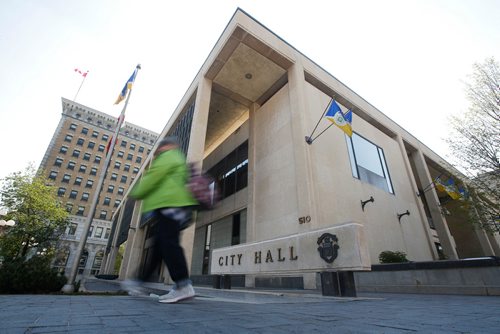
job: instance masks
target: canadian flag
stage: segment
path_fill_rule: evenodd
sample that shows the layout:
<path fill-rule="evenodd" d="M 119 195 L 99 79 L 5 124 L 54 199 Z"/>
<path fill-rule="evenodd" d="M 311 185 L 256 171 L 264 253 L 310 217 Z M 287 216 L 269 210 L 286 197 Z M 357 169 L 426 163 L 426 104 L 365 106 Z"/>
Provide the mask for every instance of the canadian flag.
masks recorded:
<path fill-rule="evenodd" d="M 77 68 L 75 68 L 74 71 L 78 73 L 84 77 L 86 77 L 89 71 L 88 70 L 85 72 L 82 71 Z"/>

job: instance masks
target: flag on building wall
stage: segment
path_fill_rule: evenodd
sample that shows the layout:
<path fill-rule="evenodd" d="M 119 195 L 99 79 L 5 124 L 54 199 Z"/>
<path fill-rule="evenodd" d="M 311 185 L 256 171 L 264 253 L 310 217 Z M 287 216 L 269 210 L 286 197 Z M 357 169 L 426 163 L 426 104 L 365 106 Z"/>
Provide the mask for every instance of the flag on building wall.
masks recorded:
<path fill-rule="evenodd" d="M 74 71 L 79 74 L 83 76 L 84 77 L 86 77 L 89 71 L 88 70 L 85 72 L 82 71 L 77 68 L 75 68 Z"/>
<path fill-rule="evenodd" d="M 442 192 L 446 192 L 452 199 L 456 200 L 462 197 L 462 195 L 460 191 L 456 186 L 454 181 L 451 177 L 445 182 L 443 182 L 439 177 L 434 180 L 435 188 Z"/>
<path fill-rule="evenodd" d="M 329 120 L 334 123 L 334 124 L 345 132 L 348 136 L 352 137 L 352 112 L 350 109 L 345 115 L 342 111 L 340 107 L 335 100 L 332 100 L 329 108 L 325 116 Z"/>
<path fill-rule="evenodd" d="M 137 71 L 137 68 L 136 68 L 133 73 L 124 86 L 117 99 L 115 103 L 113 104 L 118 104 L 123 100 L 124 100 L 129 90 L 131 90 L 134 82 Z"/>

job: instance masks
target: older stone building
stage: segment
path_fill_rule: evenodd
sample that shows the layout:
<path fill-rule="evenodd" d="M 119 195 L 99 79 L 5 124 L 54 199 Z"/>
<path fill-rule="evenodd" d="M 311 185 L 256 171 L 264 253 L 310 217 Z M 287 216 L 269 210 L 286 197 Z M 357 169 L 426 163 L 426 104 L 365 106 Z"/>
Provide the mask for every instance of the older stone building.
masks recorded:
<path fill-rule="evenodd" d="M 66 99 L 62 98 L 62 115 L 42 161 L 40 167 L 58 189 L 58 195 L 70 214 L 71 224 L 62 239 L 54 265 L 62 271 L 68 272 L 72 265 L 85 222 L 89 214 L 91 201 L 97 191 L 96 187 L 106 156 L 108 144 L 118 123 L 115 117 Z M 98 273 L 111 230 L 111 219 L 115 211 L 120 205 L 128 188 L 138 174 L 140 168 L 150 151 L 159 134 L 129 123 L 125 122 L 121 129 L 103 186 L 96 211 L 88 235 L 86 246 L 80 259 L 79 274 L 87 275 Z"/>
<path fill-rule="evenodd" d="M 357 94 L 300 52 L 238 8 L 159 137 L 177 134 L 189 161 L 198 162 L 217 179 L 217 184 L 223 199 L 216 209 L 198 214 L 195 224 L 183 232 L 183 242 L 191 268 L 192 275 L 198 278 L 211 273 L 213 249 L 247 243 L 254 243 L 294 235 L 304 235 L 309 232 L 354 222 L 364 229 L 363 247 L 367 249 L 370 263 L 377 263 L 381 251 L 404 251 L 412 261 L 436 260 L 445 257 L 449 259 L 500 254 L 498 243 L 495 237 L 464 223 L 464 216 L 457 210 L 445 214 L 443 208 L 449 196 L 429 186 L 438 175 L 460 174 L 439 156 Z M 103 270 L 108 273 L 113 267 L 118 247 L 126 242 L 126 250 L 120 273 L 121 278 L 132 277 L 140 273 L 142 265 L 149 260 L 154 224 L 140 214 L 140 203 L 128 198 L 114 215 L 113 236 L 109 241 Z M 305 139 L 314 128 L 331 99 L 335 99 L 343 111 L 352 110 L 352 138 L 334 126 L 310 144 Z M 316 274 L 298 271 L 293 275 L 305 288 L 315 288 L 317 281 Z M 245 275 L 246 286 L 257 286 L 262 280 L 257 273 Z M 163 268 L 158 274 L 158 280 L 168 280 L 168 272 Z M 317 131 L 323 131 L 331 123 L 323 118 Z M 277 255 L 269 254 L 276 259 L 283 257 L 279 248 Z M 290 258 L 297 259 L 291 248 Z M 145 164 L 151 162 L 151 154 Z"/>

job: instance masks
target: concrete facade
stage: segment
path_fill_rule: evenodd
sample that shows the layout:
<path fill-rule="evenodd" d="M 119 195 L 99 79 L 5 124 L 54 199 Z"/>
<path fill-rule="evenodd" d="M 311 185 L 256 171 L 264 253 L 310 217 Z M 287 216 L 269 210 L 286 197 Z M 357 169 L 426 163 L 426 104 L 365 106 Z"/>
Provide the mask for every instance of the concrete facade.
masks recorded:
<path fill-rule="evenodd" d="M 381 251 L 403 251 L 411 261 L 437 260 L 441 258 L 455 259 L 465 256 L 498 256 L 498 245 L 490 245 L 499 238 L 487 236 L 485 232 L 466 225 L 463 231 L 450 226 L 459 212 L 450 207 L 451 216 L 446 216 L 443 209 L 448 201 L 447 195 L 429 186 L 438 175 L 460 175 L 447 162 L 345 85 L 247 14 L 238 8 L 159 137 L 176 134 L 190 107 L 194 105 L 189 131 L 181 138 L 189 143 L 186 153 L 188 161 L 197 162 L 218 180 L 217 184 L 224 197 L 216 209 L 198 214 L 195 224 L 183 232 L 183 242 L 192 273 L 197 275 L 210 273 L 211 252 L 218 248 L 306 233 L 355 221 L 363 226 L 370 262 L 377 263 Z M 140 224 L 140 203 L 136 202 L 132 214 L 117 220 L 117 231 L 129 225 L 126 253 L 119 277 L 126 278 L 136 276 L 147 257 L 151 224 Z M 349 138 L 337 127 L 330 128 L 309 145 L 305 140 L 318 123 L 317 135 L 331 124 L 326 119 L 318 120 L 333 97 L 345 113 L 349 108 L 353 113 L 353 137 Z M 314 288 L 317 281 L 315 274 L 301 273 L 306 288 Z M 107 254 L 115 252 L 120 243 L 115 234 Z M 163 267 L 157 279 L 168 281 L 168 273 Z M 246 285 L 253 286 L 256 275 L 247 274 Z M 109 262 L 103 266 L 109 270 L 112 260 L 108 254 Z"/>

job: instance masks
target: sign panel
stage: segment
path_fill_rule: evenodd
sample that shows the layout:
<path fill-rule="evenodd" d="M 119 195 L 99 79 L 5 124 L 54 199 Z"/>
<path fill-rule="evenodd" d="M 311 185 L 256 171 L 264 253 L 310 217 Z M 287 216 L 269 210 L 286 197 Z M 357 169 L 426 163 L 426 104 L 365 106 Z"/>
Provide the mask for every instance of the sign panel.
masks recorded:
<path fill-rule="evenodd" d="M 258 242 L 243 244 L 224 248 L 214 249 L 211 254 L 211 274 L 237 274 L 280 273 L 311 272 L 326 271 L 371 271 L 371 264 L 368 251 L 368 246 L 364 234 L 364 227 L 357 223 L 348 223 L 346 224 L 317 230 Z"/>

